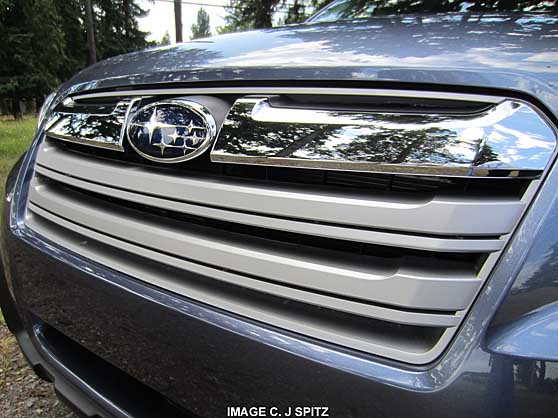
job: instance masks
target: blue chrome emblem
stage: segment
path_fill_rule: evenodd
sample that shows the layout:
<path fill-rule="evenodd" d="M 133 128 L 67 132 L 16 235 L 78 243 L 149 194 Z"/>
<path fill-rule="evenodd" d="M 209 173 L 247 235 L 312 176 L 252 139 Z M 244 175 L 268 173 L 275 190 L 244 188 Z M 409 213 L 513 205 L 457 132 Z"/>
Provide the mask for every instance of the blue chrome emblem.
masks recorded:
<path fill-rule="evenodd" d="M 187 100 L 168 100 L 150 104 L 139 109 L 127 120 L 127 135 L 130 145 L 142 156 L 150 160 L 167 163 L 182 162 L 193 158 L 204 152 L 212 143 L 216 136 L 216 125 L 214 119 L 207 109 L 198 103 Z"/>

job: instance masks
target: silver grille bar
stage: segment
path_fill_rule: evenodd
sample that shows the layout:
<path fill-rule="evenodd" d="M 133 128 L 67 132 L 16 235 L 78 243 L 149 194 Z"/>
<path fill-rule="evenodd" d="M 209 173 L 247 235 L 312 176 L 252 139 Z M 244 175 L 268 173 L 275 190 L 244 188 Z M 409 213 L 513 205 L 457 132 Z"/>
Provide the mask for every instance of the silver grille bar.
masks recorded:
<path fill-rule="evenodd" d="M 414 199 L 407 196 L 378 194 L 367 197 L 346 194 L 319 192 L 294 188 L 268 187 L 256 184 L 221 180 L 208 177 L 196 178 L 157 173 L 140 167 L 128 166 L 64 152 L 46 142 L 42 147 L 37 158 L 37 164 L 79 179 L 132 192 L 141 190 L 143 194 L 166 198 L 171 196 L 173 200 L 207 206 L 292 219 L 349 225 L 384 230 L 403 231 L 430 235 L 495 236 L 510 233 L 525 204 L 519 200 L 510 198 L 466 197 L 436 197 L 424 199 Z"/>
<path fill-rule="evenodd" d="M 54 233 L 38 220 L 44 218 L 57 225 L 113 247 L 129 251 L 147 259 L 155 259 L 159 262 L 173 267 L 177 267 L 229 283 L 265 292 L 270 294 L 353 314 L 397 323 L 421 326 L 450 327 L 457 325 L 460 319 L 460 314 L 433 313 L 405 311 L 342 299 L 316 293 L 265 282 L 255 279 L 173 257 L 107 236 L 65 220 L 31 203 L 27 221 L 36 231 L 53 240 L 59 241 L 63 240 L 66 247 L 80 253 L 86 253 L 94 259 L 104 264 L 137 277 L 149 277 L 149 281 L 164 288 L 184 294 L 204 302 L 210 302 L 212 298 L 208 292 L 198 292 L 180 280 L 167 280 L 159 275 L 154 275 L 144 269 L 136 268 L 130 263 L 124 263 L 116 257 L 112 258 L 105 255 L 96 255 L 84 241 L 80 243 Z M 234 311 L 246 314 L 247 305 L 235 307 Z M 225 300 L 221 300 L 219 306 L 227 308 Z"/>
<path fill-rule="evenodd" d="M 503 240 L 498 238 L 490 239 L 445 238 L 382 232 L 347 227 L 343 227 L 264 216 L 215 208 L 180 202 L 163 198 L 132 192 L 82 180 L 78 178 L 61 174 L 41 166 L 36 166 L 36 172 L 43 176 L 71 186 L 91 191 L 96 193 L 150 206 L 204 217 L 260 227 L 310 235 L 381 245 L 431 251 L 448 252 L 469 252 L 478 253 L 499 251 L 503 245 Z"/>
<path fill-rule="evenodd" d="M 376 353 L 387 357 L 399 359 L 413 363 L 427 363 L 436 358 L 440 351 L 448 342 L 456 328 L 452 326 L 445 331 L 435 345 L 416 337 L 409 339 L 383 335 L 371 327 L 365 331 L 333 325 L 329 327 L 312 318 L 298 317 L 288 311 L 277 312 L 265 305 L 249 304 L 243 300 L 237 301 L 230 298 L 207 292 L 175 277 L 149 271 L 114 255 L 110 251 L 100 252 L 93 246 L 84 245 L 83 240 L 73 239 L 69 236 L 61 235 L 59 230 L 52 229 L 52 225 L 60 226 L 90 239 L 103 241 L 109 245 L 148 257 L 157 257 L 159 262 L 166 263 L 174 266 L 178 265 L 186 270 L 196 272 L 212 279 L 227 280 L 233 283 L 238 281 L 240 277 L 220 270 L 208 268 L 195 263 L 180 262 L 175 259 L 112 238 L 64 220 L 31 205 L 25 223 L 43 236 L 108 267 L 177 293 L 202 302 L 211 304 L 250 318 L 255 318 L 268 324 L 322 340 L 332 342 L 361 351 Z M 375 317 L 395 320 L 409 318 L 413 315 L 412 323 L 418 321 L 424 326 L 428 320 L 421 314 L 385 311 Z M 455 319 L 460 320 L 459 315 L 451 319 L 446 315 L 439 315 L 431 321 L 435 324 L 453 323 Z M 298 294 L 303 298 L 307 295 Z"/>
<path fill-rule="evenodd" d="M 476 278 L 474 272 L 456 271 L 431 272 L 397 265 L 385 266 L 373 266 L 359 265 L 347 260 L 326 260 L 316 257 L 310 252 L 301 256 L 295 256 L 275 247 L 272 251 L 247 244 L 231 243 L 225 238 L 208 237 L 171 223 L 162 225 L 147 219 L 138 219 L 131 213 L 116 213 L 108 207 L 104 208 L 72 198 L 72 193 L 62 193 L 54 188 L 39 183 L 34 179 L 30 193 L 30 202 L 71 222 L 86 225 L 97 232 L 108 235 L 177 257 L 182 257 L 212 266 L 222 266 L 228 269 L 286 284 L 362 300 L 416 309 L 456 311 L 467 308 L 482 282 Z"/>
<path fill-rule="evenodd" d="M 140 96 L 147 97 L 164 95 L 165 96 L 204 95 L 219 95 L 228 94 L 232 95 L 265 94 L 332 95 L 376 97 L 399 97 L 421 99 L 427 98 L 434 99 L 488 103 L 500 103 L 504 98 L 500 96 L 485 95 L 462 93 L 453 93 L 437 91 L 426 91 L 359 88 L 341 88 L 329 87 L 325 88 L 315 87 L 243 87 L 215 87 L 193 88 L 126 90 L 103 92 L 83 93 L 72 96 L 74 100 L 96 99 L 110 97 L 135 97 Z"/>

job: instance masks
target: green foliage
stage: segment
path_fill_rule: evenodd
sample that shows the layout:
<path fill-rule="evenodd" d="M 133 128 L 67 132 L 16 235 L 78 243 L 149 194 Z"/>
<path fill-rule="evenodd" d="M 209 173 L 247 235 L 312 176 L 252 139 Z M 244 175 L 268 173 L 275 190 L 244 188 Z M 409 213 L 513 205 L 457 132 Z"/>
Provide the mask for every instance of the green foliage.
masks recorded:
<path fill-rule="evenodd" d="M 52 0 L 3 0 L 4 7 L 0 8 L 0 37 L 2 44 L 0 51 L 0 97 L 6 97 L 17 99 L 24 97 L 40 97 L 48 93 L 60 83 L 60 73 L 66 59 L 65 54 L 65 39 L 60 23 L 60 17 Z"/>
<path fill-rule="evenodd" d="M 0 49 L 0 98 L 10 98 L 17 104 L 13 114 L 18 114 L 19 102 L 22 98 L 37 98 L 39 103 L 64 80 L 72 76 L 86 65 L 86 33 L 84 25 L 84 0 L 0 0 L 0 38 L 2 42 Z M 145 40 L 148 33 L 139 30 L 137 19 L 147 13 L 137 4 L 139 0 L 93 0 L 98 58 L 103 59 L 116 55 L 146 48 L 152 45 Z"/>
<path fill-rule="evenodd" d="M 468 11 L 469 12 L 508 12 L 512 11 L 521 12 L 538 12 L 542 11 L 551 12 L 558 12 L 558 3 L 554 1 L 528 0 L 444 0 L 437 1 L 427 0 L 347 0 L 338 4 L 330 11 L 329 16 L 326 20 L 348 19 L 403 14 L 432 13 L 443 13 Z"/>
<path fill-rule="evenodd" d="M 496 12 L 523 11 L 545 11 L 554 12 L 558 11 L 558 2 L 552 1 L 530 0 L 480 0 L 476 1 L 454 0 L 348 0 L 339 3 L 331 9 L 323 20 L 327 21 L 340 19 L 403 14 L 460 12 L 466 7 L 468 11 L 475 12 L 492 11 Z M 329 5 L 334 0 L 230 0 L 227 8 L 226 25 L 218 29 L 218 33 L 224 33 L 261 28 L 269 28 L 276 23 L 280 25 L 302 23 L 318 11 Z"/>
<path fill-rule="evenodd" d="M 198 10 L 196 23 L 192 24 L 191 29 L 192 34 L 191 39 L 205 38 L 211 36 L 210 23 L 210 17 L 203 7 Z"/>
<path fill-rule="evenodd" d="M 64 36 L 64 63 L 59 72 L 59 76 L 61 80 L 65 80 L 69 78 L 80 70 L 85 67 L 87 50 L 86 43 L 86 33 L 83 26 L 84 4 L 82 0 L 53 0 L 60 18 L 60 27 Z"/>
<path fill-rule="evenodd" d="M 225 8 L 226 12 L 225 21 L 225 25 L 217 28 L 217 33 L 222 34 L 236 32 L 251 29 L 251 22 L 246 21 L 240 8 L 241 0 L 230 0 L 228 5 Z"/>
<path fill-rule="evenodd" d="M 320 10 L 330 4 L 334 0 L 311 0 L 311 4 L 314 9 L 315 13 L 316 12 Z"/>
<path fill-rule="evenodd" d="M 147 12 L 138 5 L 136 0 L 95 0 L 93 9 L 95 17 L 96 41 L 98 58 L 103 59 L 129 52 L 144 49 L 152 45 L 146 39 L 148 33 L 140 30 L 137 19 L 146 15 Z"/>
<path fill-rule="evenodd" d="M 4 118 L 0 119 L 0 159 L 9 159 L 18 158 L 28 147 L 35 133 L 36 127 L 36 119 L 33 117 L 26 117 L 20 121 L 9 120 Z"/>
<path fill-rule="evenodd" d="M 281 24 L 293 24 L 302 23 L 319 10 L 323 8 L 334 0 L 295 0 L 294 3 L 290 3 L 290 0 L 283 0 L 283 5 L 288 7 L 286 17 L 281 22 Z"/>
<path fill-rule="evenodd" d="M 158 46 L 166 46 L 171 44 L 170 34 L 167 30 L 165 33 L 159 42 L 158 41 Z"/>
<path fill-rule="evenodd" d="M 299 23 L 303 22 L 310 17 L 313 13 L 329 4 L 333 0 L 293 0 L 261 0 L 230 0 L 228 6 L 226 7 L 227 15 L 225 19 L 226 24 L 218 29 L 219 34 L 261 28 L 271 28 L 274 24 L 274 18 L 278 12 L 286 12 L 286 15 L 278 20 L 278 25 Z"/>
<path fill-rule="evenodd" d="M 299 0 L 295 0 L 293 4 L 289 6 L 287 11 L 287 15 L 283 23 L 286 24 L 292 24 L 301 23 L 305 21 L 308 17 L 306 10 L 308 5 L 303 1 Z"/>
<path fill-rule="evenodd" d="M 225 33 L 234 32 L 251 29 L 266 28 L 272 27 L 274 13 L 281 1 L 282 0 L 230 0 L 229 4 L 226 8 L 227 14 L 225 18 L 226 25 L 217 29 L 219 33 Z"/>

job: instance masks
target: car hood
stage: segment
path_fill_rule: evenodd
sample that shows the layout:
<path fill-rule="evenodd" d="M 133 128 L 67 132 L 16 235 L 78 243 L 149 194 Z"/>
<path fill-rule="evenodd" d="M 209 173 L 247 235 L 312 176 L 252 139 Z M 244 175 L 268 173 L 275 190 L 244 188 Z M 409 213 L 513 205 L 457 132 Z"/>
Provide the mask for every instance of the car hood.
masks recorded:
<path fill-rule="evenodd" d="M 150 84 L 171 83 L 242 81 L 257 82 L 307 80 L 327 82 L 344 81 L 369 81 L 402 84 L 440 84 L 464 87 L 507 89 L 534 96 L 554 112 L 558 111 L 558 18 L 545 15 L 525 15 L 452 14 L 446 15 L 388 17 L 323 24 L 306 24 L 272 29 L 231 34 L 123 55 L 103 61 L 82 71 L 65 85 L 64 89 L 72 92 Z"/>

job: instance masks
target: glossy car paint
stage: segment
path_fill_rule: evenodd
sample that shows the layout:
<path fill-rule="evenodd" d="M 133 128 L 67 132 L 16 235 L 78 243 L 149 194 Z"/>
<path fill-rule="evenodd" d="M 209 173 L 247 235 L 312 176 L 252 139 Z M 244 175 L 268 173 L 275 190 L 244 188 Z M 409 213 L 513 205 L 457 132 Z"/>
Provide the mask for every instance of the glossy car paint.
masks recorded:
<path fill-rule="evenodd" d="M 195 414 L 206 417 L 226 416 L 226 406 L 268 405 L 282 407 L 302 405 L 328 406 L 332 417 L 406 417 L 410 416 L 453 417 L 554 417 L 558 405 L 558 362 L 546 361 L 557 358 L 558 347 L 547 333 L 515 333 L 519 339 L 544 339 L 545 354 L 502 351 L 498 329 L 505 322 L 507 336 L 521 330 L 532 311 L 549 304 L 548 295 L 556 295 L 556 266 L 558 262 L 556 220 L 558 216 L 558 168 L 551 172 L 449 350 L 436 363 L 418 369 L 322 343 L 259 324 L 146 285 L 91 262 L 35 235 L 22 224 L 30 171 L 25 169 L 33 162 L 36 142 L 23 162 L 20 176 L 11 175 L 7 185 L 2 232 L 2 255 L 10 298 L 14 296 L 24 325 L 17 337 L 27 353 L 35 349 L 34 361 L 56 371 L 61 379 L 67 379 L 107 414 L 119 415 L 118 408 L 74 375 L 52 356 L 40 337 L 36 316 L 53 326 L 83 346 Z M 350 59 L 341 60 L 343 48 L 330 47 L 333 28 L 340 25 L 320 25 L 261 32 L 279 43 L 257 42 L 278 49 L 282 38 L 287 50 L 307 43 L 299 40 L 310 33 L 325 58 L 329 52 L 338 54 L 329 66 L 322 57 L 321 69 L 298 66 L 271 57 L 245 69 L 247 53 L 266 54 L 265 50 L 245 50 L 251 44 L 240 40 L 254 35 L 231 35 L 223 38 L 236 44 L 236 57 L 226 57 L 238 66 L 217 68 L 216 58 L 187 63 L 195 44 L 129 55 L 99 65 L 79 75 L 62 90 L 81 90 L 118 85 L 129 87 L 140 82 L 188 81 L 230 76 L 254 80 L 279 79 L 288 73 L 314 79 L 372 80 L 441 83 L 464 86 L 509 87 L 539 98 L 556 112 L 556 67 L 535 54 L 556 54 L 556 46 L 542 36 L 557 32 L 550 25 L 538 24 L 529 32 L 515 21 L 503 21 L 501 26 L 483 23 L 497 32 L 492 48 L 501 41 L 517 42 L 518 38 L 507 33 L 516 30 L 526 41 L 506 53 L 496 68 L 484 61 L 462 60 L 444 68 L 440 56 L 450 52 L 451 41 L 432 46 L 433 28 L 425 38 L 425 47 L 413 54 L 433 55 L 432 64 L 405 67 L 403 58 L 413 56 L 410 49 L 391 51 L 385 73 L 370 60 L 364 75 L 352 76 L 358 66 L 346 67 Z M 392 33 L 395 38 L 408 39 L 413 33 L 400 35 L 387 24 L 351 22 L 346 31 L 368 29 L 373 40 Z M 518 294 L 525 305 L 491 327 L 491 322 L 500 305 L 500 320 L 503 310 L 517 305 Z M 438 31 L 451 39 L 458 32 L 450 32 L 453 23 L 440 23 L 441 18 L 433 18 Z M 477 50 L 479 43 L 456 41 L 456 51 Z M 219 40 L 200 43 L 200 55 L 215 42 L 230 55 L 232 50 Z M 394 48 L 383 40 L 376 44 L 380 55 Z M 376 56 L 368 39 L 365 56 Z M 490 36 L 484 37 L 483 45 L 489 49 Z M 297 39 L 296 43 L 289 42 L 289 36 Z M 408 26 L 415 34 L 420 29 Z"/>
<path fill-rule="evenodd" d="M 558 302 L 553 302 L 537 310 L 524 315 L 508 324 L 495 329 L 489 337 L 487 346 L 492 352 L 527 358 L 538 358 L 543 360 L 558 361 L 556 350 L 550 349 L 548 347 L 556 347 L 558 340 Z"/>
<path fill-rule="evenodd" d="M 94 89 L 164 83 L 226 82 L 303 81 L 321 82 L 330 87 L 339 87 L 341 81 L 386 83 L 404 89 L 406 84 L 445 85 L 472 93 L 474 88 L 515 90 L 534 96 L 555 113 L 558 109 L 558 68 L 556 64 L 558 53 L 558 18 L 544 15 L 471 14 L 389 17 L 324 24 L 289 26 L 277 29 L 231 34 L 124 55 L 103 61 L 81 72 L 64 86 L 63 90 L 78 92 Z"/>

